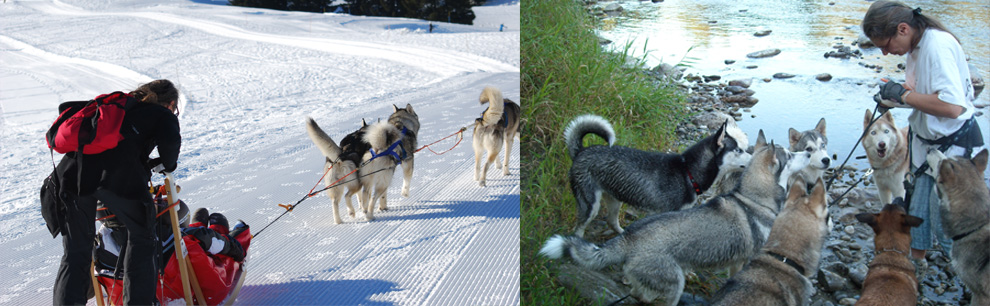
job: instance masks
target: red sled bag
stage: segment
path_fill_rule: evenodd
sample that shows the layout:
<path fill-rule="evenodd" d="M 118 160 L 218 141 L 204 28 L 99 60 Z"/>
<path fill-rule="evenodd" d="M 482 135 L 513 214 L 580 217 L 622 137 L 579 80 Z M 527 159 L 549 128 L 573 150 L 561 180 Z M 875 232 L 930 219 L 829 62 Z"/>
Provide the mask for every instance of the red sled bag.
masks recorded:
<path fill-rule="evenodd" d="M 118 142 L 123 139 L 120 130 L 127 109 L 132 103 L 132 96 L 119 91 L 113 93 L 101 95 L 88 102 L 66 102 L 59 106 L 60 115 L 46 134 L 46 139 L 49 147 L 58 153 L 79 152 L 86 154 L 98 154 L 117 146 Z"/>

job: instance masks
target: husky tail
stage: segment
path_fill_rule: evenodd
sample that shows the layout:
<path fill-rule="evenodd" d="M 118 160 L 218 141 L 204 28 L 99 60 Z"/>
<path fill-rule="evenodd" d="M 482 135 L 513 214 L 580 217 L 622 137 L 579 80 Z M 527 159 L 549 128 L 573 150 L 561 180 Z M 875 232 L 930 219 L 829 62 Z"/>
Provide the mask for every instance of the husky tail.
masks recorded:
<path fill-rule="evenodd" d="M 616 243 L 621 244 L 624 238 L 621 236 L 614 238 L 601 247 L 576 236 L 566 236 L 556 235 L 547 240 L 547 241 L 541 249 L 539 254 L 552 259 L 558 259 L 566 255 L 570 256 L 576 263 L 583 267 L 597 270 L 623 261 L 625 257 L 621 247 Z"/>
<path fill-rule="evenodd" d="M 393 144 L 400 139 L 401 133 L 395 126 L 386 122 L 378 122 L 368 127 L 368 129 L 364 136 L 364 141 L 368 143 L 374 151 L 380 154 L 387 149 Z M 399 148 L 395 148 L 394 150 L 399 150 Z"/>
<path fill-rule="evenodd" d="M 502 118 L 503 112 L 503 97 L 500 90 L 491 86 L 489 86 L 484 88 L 479 99 L 480 104 L 489 104 L 488 108 L 483 115 L 482 126 L 489 126 L 498 122 Z"/>
<path fill-rule="evenodd" d="M 583 137 L 588 134 L 595 134 L 606 140 L 610 146 L 614 144 L 615 140 L 615 133 L 610 123 L 605 119 L 599 116 L 587 114 L 577 117 L 570 122 L 564 132 L 566 142 L 569 154 L 572 160 L 583 147 Z"/>
<path fill-rule="evenodd" d="M 307 131 L 309 136 L 326 158 L 332 161 L 337 161 L 342 152 L 340 147 L 335 143 L 333 139 L 322 130 L 317 124 L 313 118 L 307 116 Z"/>

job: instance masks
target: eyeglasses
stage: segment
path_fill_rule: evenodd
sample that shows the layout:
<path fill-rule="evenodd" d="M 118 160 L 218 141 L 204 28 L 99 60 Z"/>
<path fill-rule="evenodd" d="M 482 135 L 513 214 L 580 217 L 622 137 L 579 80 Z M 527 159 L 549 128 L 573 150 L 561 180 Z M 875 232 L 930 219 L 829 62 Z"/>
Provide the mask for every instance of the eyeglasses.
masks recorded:
<path fill-rule="evenodd" d="M 878 46 L 880 45 L 876 46 L 881 49 L 881 51 L 888 53 L 891 53 L 889 49 L 888 48 L 893 36 L 890 36 L 887 41 L 883 46 Z"/>

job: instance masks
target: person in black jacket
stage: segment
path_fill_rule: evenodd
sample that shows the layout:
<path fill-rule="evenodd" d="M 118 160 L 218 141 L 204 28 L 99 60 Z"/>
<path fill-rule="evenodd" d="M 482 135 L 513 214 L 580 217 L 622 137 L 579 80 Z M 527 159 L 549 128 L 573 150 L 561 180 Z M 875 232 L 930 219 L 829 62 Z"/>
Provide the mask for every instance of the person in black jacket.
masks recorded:
<path fill-rule="evenodd" d="M 62 226 L 63 245 L 64 251 L 54 287 L 53 304 L 58 305 L 85 305 L 90 283 L 92 253 L 96 228 L 94 223 L 98 199 L 110 208 L 127 228 L 127 245 L 124 249 L 124 305 L 158 305 L 155 286 L 157 277 L 155 221 L 156 209 L 148 189 L 152 167 L 168 172 L 176 170 L 181 140 L 177 115 L 178 91 L 170 81 L 162 79 L 144 84 L 131 92 L 125 117 L 120 131 L 124 138 L 113 148 L 98 154 L 75 156 L 81 152 L 65 153 L 56 170 L 61 188 L 59 195 L 65 203 L 65 220 Z M 149 161 L 149 156 L 156 146 L 160 157 Z"/>

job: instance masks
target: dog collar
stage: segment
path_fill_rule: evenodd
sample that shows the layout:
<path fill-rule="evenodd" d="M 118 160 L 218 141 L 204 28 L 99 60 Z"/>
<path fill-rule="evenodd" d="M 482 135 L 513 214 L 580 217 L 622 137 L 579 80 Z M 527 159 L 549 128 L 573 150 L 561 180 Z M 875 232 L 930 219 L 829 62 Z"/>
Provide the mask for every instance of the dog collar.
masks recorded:
<path fill-rule="evenodd" d="M 908 255 L 906 252 L 898 250 L 895 248 L 882 248 L 884 249 L 874 251 L 874 255 L 879 255 L 880 253 L 889 252 L 895 252 L 906 256 Z"/>
<path fill-rule="evenodd" d="M 981 226 L 971 231 L 958 235 L 952 237 L 953 242 L 957 241 L 964 238 L 969 235 L 977 231 L 983 227 L 984 226 Z"/>
<path fill-rule="evenodd" d="M 784 256 L 776 253 L 774 252 L 769 252 L 768 250 L 767 254 L 786 264 L 787 264 L 795 269 L 799 274 L 804 275 L 805 273 L 805 269 L 797 263 L 795 261 L 791 260 Z"/>
<path fill-rule="evenodd" d="M 685 173 L 686 171 L 688 178 L 689 181 L 692 185 L 696 194 L 700 195 L 703 193 L 701 189 L 699 184 L 695 181 L 690 171 L 686 169 Z"/>

